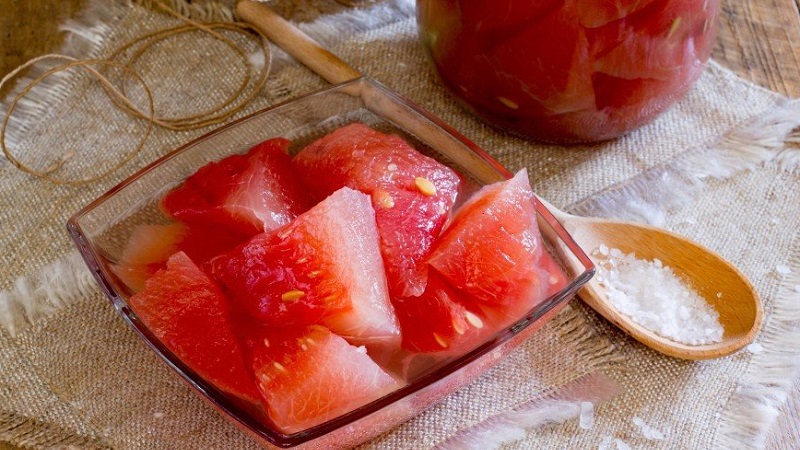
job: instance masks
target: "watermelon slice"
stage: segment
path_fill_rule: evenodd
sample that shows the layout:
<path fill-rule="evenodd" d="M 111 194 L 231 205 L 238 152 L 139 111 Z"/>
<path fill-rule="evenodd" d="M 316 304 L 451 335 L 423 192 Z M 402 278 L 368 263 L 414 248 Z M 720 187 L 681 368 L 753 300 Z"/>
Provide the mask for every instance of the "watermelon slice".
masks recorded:
<path fill-rule="evenodd" d="M 272 422 L 284 433 L 294 433 L 322 423 L 377 399 L 402 385 L 372 361 L 363 347 L 355 347 L 323 326 L 316 325 L 307 328 L 285 329 L 273 329 L 248 339 L 252 366 L 265 407 Z"/>
<path fill-rule="evenodd" d="M 384 134 L 357 122 L 340 128 L 309 145 L 296 155 L 293 161 L 299 175 L 318 200 L 345 186 L 371 195 L 380 236 L 381 252 L 385 263 L 390 293 L 399 296 L 421 295 L 425 288 L 427 267 L 424 262 L 431 246 L 447 219 L 457 196 L 460 181 L 455 172 L 433 159 L 423 155 L 398 136 Z"/>
<path fill-rule="evenodd" d="M 185 225 L 178 223 L 164 225 L 140 225 L 133 230 L 123 250 L 118 263 L 111 266 L 111 270 L 134 292 L 138 292 L 144 289 L 146 280 L 158 271 L 166 266 L 166 261 L 170 256 L 178 251 L 178 244 L 183 241 L 188 233 L 188 229 Z"/>
<path fill-rule="evenodd" d="M 306 210 L 310 205 L 303 189 L 293 172 L 290 157 L 287 152 L 290 141 L 282 138 L 275 138 L 264 142 L 254 147 L 245 155 L 234 155 L 202 167 L 182 184 L 167 194 L 162 201 L 162 207 L 168 215 L 187 223 L 219 228 L 248 237 L 261 232 L 273 230 L 288 223 L 295 217 Z"/>
<path fill-rule="evenodd" d="M 395 298 L 393 301 L 401 327 L 403 340 L 402 345 L 404 349 L 418 352 L 454 355 L 465 353 L 478 345 L 492 330 L 486 324 L 486 318 L 479 307 L 468 302 L 442 280 L 441 276 L 432 271 L 429 276 L 425 292 L 420 297 Z"/>
<path fill-rule="evenodd" d="M 527 177 L 527 173 L 524 168 L 511 179 L 483 187 L 461 206 L 431 252 L 429 263 L 453 287 L 474 299 L 487 315 L 504 325 L 516 320 L 546 297 L 549 286 L 549 274 L 537 265 L 543 252 L 541 236 L 538 228 L 533 196 Z"/>
<path fill-rule="evenodd" d="M 259 404 L 259 396 L 253 379 L 245 366 L 244 355 L 232 330 L 227 300 L 218 286 L 194 264 L 185 253 L 179 252 L 168 259 L 165 269 L 156 272 L 145 284 L 144 290 L 132 296 L 128 301 L 136 315 L 159 340 L 183 362 L 200 376 L 221 390 L 253 404 Z"/>
<path fill-rule="evenodd" d="M 229 251 L 244 241 L 240 236 L 228 233 L 224 230 L 212 229 L 197 225 L 191 226 L 178 222 L 162 225 L 138 225 L 132 232 L 117 264 L 111 266 L 111 270 L 135 293 L 144 289 L 145 281 L 157 271 L 164 268 L 168 257 L 181 250 L 201 267 L 212 258 Z"/>
<path fill-rule="evenodd" d="M 591 62 L 588 43 L 584 28 L 577 23 L 573 4 L 567 4 L 562 8 L 556 9 L 540 19 L 534 24 L 530 24 L 514 35 L 501 42 L 491 50 L 491 57 L 496 64 L 496 75 L 502 79 L 508 93 L 497 99 L 505 105 L 508 112 L 515 114 L 531 109 L 536 112 L 539 105 L 544 106 L 550 115 L 594 108 L 594 96 L 591 83 Z M 537 57 L 520 57 L 521 48 L 527 54 Z M 558 36 L 558 39 L 547 39 L 542 36 Z"/>
<path fill-rule="evenodd" d="M 599 27 L 636 12 L 648 6 L 653 0 L 612 0 L 599 2 L 595 0 L 574 0 L 575 2 L 577 15 L 580 22 L 583 26 L 591 28 Z"/>
<path fill-rule="evenodd" d="M 265 324 L 277 326 L 302 326 L 320 323 L 357 344 L 399 344 L 400 332 L 388 295 L 381 257 L 378 248 L 378 236 L 370 200 L 366 195 L 344 187 L 287 225 L 273 232 L 258 235 L 242 246 L 210 262 L 212 273 L 221 282 L 235 304 L 250 316 Z"/>

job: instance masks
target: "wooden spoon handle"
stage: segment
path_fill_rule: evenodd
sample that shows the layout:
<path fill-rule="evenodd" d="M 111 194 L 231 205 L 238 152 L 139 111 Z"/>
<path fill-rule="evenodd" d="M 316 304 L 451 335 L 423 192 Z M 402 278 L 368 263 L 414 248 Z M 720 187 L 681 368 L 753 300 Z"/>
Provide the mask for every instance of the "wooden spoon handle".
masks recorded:
<path fill-rule="evenodd" d="M 268 8 L 265 4 L 249 0 L 241 0 L 236 7 L 236 13 L 240 18 L 254 26 L 257 30 L 283 50 L 329 82 L 335 84 L 361 77 L 362 74 L 335 55 L 327 50 L 292 24 Z"/>

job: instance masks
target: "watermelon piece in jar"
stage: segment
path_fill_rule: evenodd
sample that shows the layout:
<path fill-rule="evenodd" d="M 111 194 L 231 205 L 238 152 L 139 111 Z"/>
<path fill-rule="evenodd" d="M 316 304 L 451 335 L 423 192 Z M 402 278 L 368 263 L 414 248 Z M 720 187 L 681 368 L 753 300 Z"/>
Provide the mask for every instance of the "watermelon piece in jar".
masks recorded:
<path fill-rule="evenodd" d="M 244 354 L 233 331 L 228 302 L 220 288 L 184 253 L 178 252 L 169 258 L 164 269 L 157 272 L 146 281 L 144 290 L 130 297 L 129 302 L 135 314 L 157 339 L 178 358 L 201 377 L 223 391 L 255 405 L 260 403 L 255 382 L 245 364 Z"/>
<path fill-rule="evenodd" d="M 428 260 L 432 268 L 463 295 L 469 296 L 492 321 L 492 326 L 505 326 L 518 319 L 546 298 L 549 288 L 549 274 L 538 263 L 544 251 L 534 204 L 535 200 L 527 178 L 527 172 L 523 169 L 510 179 L 483 187 L 459 208 L 436 244 Z"/>
<path fill-rule="evenodd" d="M 244 155 L 233 155 L 202 167 L 164 197 L 162 207 L 167 214 L 183 222 L 221 229 L 247 237 L 283 226 L 311 206 L 291 167 L 291 159 L 287 152 L 290 142 L 282 138 L 274 138 L 256 145 Z"/>
<path fill-rule="evenodd" d="M 655 0 L 610 0 L 606 1 L 588 0 L 569 0 L 574 1 L 579 20 L 584 27 L 591 28 L 599 27 L 607 24 L 613 21 L 623 18 L 644 8 Z"/>
<path fill-rule="evenodd" d="M 696 77 L 709 55 L 707 37 L 713 34 L 713 20 L 709 21 L 708 14 L 696 0 L 654 0 L 645 7 L 621 19 L 587 32 L 592 42 L 593 52 L 596 56 L 593 67 L 596 72 L 626 79 L 652 79 L 673 81 L 675 89 L 682 88 Z"/>
<path fill-rule="evenodd" d="M 532 23 L 528 23 L 522 30 L 500 42 L 490 50 L 490 57 L 497 67 L 497 72 L 485 75 L 497 81 L 496 91 L 498 106 L 502 104 L 508 112 L 521 115 L 541 114 L 542 108 L 550 115 L 594 108 L 594 95 L 591 83 L 591 62 L 587 38 L 584 29 L 577 21 L 574 5 L 567 4 Z M 535 57 L 520 57 L 525 54 L 536 55 Z M 548 40 L 547 36 L 559 36 Z"/>
<path fill-rule="evenodd" d="M 385 265 L 390 292 L 394 296 L 419 296 L 425 289 L 427 268 L 424 262 L 432 244 L 448 218 L 458 192 L 460 181 L 457 174 L 441 163 L 420 153 L 399 136 L 384 134 L 358 122 L 340 128 L 312 143 L 298 153 L 293 160 L 297 173 L 316 198 L 322 198 L 345 186 L 370 195 L 374 208 L 380 239 L 380 249 Z"/>
<path fill-rule="evenodd" d="M 211 261 L 211 272 L 221 283 L 238 309 L 261 323 L 274 326 L 304 326 L 320 323 L 357 344 L 394 347 L 399 346 L 400 330 L 388 296 L 373 209 L 368 195 L 344 187 L 287 225 L 272 232 L 259 234 L 243 245 Z"/>
<path fill-rule="evenodd" d="M 401 387 L 401 383 L 387 373 L 370 358 L 364 348 L 351 345 L 344 339 L 322 326 L 314 326 L 289 329 L 268 329 L 247 338 L 251 364 L 266 411 L 272 422 L 284 433 L 294 433 L 325 422 L 373 401 Z"/>

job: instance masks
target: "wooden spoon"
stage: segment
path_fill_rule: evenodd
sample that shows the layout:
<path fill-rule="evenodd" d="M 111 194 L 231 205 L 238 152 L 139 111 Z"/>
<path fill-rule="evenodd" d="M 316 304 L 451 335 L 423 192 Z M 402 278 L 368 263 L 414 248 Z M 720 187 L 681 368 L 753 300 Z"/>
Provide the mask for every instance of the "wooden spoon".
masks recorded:
<path fill-rule="evenodd" d="M 635 253 L 637 258 L 650 260 L 657 258 L 670 267 L 715 308 L 719 314 L 724 333 L 722 342 L 706 345 L 685 345 L 660 336 L 634 322 L 611 306 L 604 287 L 594 278 L 579 292 L 579 296 L 601 315 L 642 343 L 664 354 L 683 359 L 709 359 L 728 355 L 750 343 L 760 328 L 762 321 L 762 308 L 759 297 L 745 276 L 728 262 L 710 250 L 670 232 L 641 224 L 573 216 L 557 209 L 545 201 L 540 199 L 580 246 L 588 253 L 602 244 L 610 248 L 616 248 L 625 253 Z M 262 4 L 251 0 L 242 0 L 237 4 L 236 11 L 240 18 L 248 22 L 274 43 L 328 81 L 335 84 L 360 77 L 360 73 Z"/>
<path fill-rule="evenodd" d="M 616 248 L 626 254 L 634 253 L 637 259 L 650 260 L 659 259 L 701 296 L 719 313 L 719 320 L 724 330 L 722 342 L 703 345 L 687 345 L 665 338 L 638 324 L 614 308 L 608 300 L 606 289 L 594 278 L 578 293 L 581 299 L 608 320 L 643 344 L 664 354 L 678 358 L 695 360 L 716 358 L 726 356 L 750 344 L 760 329 L 764 317 L 760 298 L 745 275 L 715 252 L 677 234 L 644 224 L 570 215 L 556 208 L 544 200 L 539 199 L 572 236 L 576 243 L 589 253 L 603 245 L 609 248 Z"/>

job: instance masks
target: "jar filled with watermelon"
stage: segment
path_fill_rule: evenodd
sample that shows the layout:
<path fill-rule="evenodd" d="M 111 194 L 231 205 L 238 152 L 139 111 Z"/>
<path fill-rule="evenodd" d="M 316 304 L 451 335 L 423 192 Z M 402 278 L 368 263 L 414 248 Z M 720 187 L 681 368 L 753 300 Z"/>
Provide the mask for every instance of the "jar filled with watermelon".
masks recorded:
<path fill-rule="evenodd" d="M 595 142 L 615 138 L 646 124 L 681 98 L 704 69 L 713 47 L 720 0 L 417 0 L 417 15 L 422 41 L 444 84 L 473 112 L 490 123 L 514 133 L 545 142 L 566 143 Z"/>

